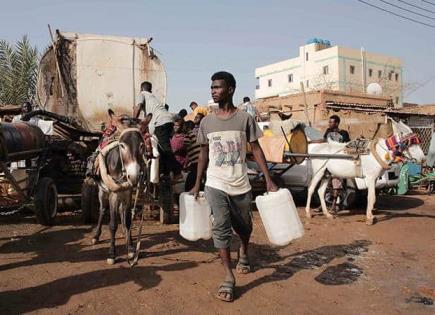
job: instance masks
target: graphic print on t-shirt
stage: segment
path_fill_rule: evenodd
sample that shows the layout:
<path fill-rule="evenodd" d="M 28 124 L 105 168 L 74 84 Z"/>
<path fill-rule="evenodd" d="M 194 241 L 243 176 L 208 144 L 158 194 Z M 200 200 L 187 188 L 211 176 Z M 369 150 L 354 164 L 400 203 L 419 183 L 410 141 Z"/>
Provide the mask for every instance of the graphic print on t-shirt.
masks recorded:
<path fill-rule="evenodd" d="M 230 131 L 229 130 L 213 132 L 208 134 L 209 146 L 209 166 L 207 172 L 207 182 L 209 186 L 226 191 L 222 189 L 228 185 L 239 188 L 245 192 L 250 189 L 249 181 L 247 176 L 245 159 L 246 157 L 246 133 L 236 130 Z"/>
<path fill-rule="evenodd" d="M 214 165 L 218 167 L 225 166 L 234 166 L 242 163 L 241 158 L 241 149 L 242 147 L 241 140 L 236 138 L 232 139 L 226 139 L 228 140 L 223 139 L 222 135 L 211 136 L 212 155 L 214 160 Z M 239 131 L 234 133 L 240 133 Z"/>
<path fill-rule="evenodd" d="M 341 143 L 344 142 L 343 136 L 338 132 L 334 131 L 333 132 L 329 132 L 327 136 L 327 138 L 333 140 L 333 141 Z"/>

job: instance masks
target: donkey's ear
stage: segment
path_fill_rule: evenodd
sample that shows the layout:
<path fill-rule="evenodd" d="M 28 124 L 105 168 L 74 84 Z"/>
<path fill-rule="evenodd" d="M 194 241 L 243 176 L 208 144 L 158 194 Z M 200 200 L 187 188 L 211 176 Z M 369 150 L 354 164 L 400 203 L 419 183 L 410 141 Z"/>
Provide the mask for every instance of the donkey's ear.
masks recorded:
<path fill-rule="evenodd" d="M 111 119 L 113 116 L 115 116 L 115 114 L 113 110 L 112 109 L 108 109 L 108 114 Z"/>

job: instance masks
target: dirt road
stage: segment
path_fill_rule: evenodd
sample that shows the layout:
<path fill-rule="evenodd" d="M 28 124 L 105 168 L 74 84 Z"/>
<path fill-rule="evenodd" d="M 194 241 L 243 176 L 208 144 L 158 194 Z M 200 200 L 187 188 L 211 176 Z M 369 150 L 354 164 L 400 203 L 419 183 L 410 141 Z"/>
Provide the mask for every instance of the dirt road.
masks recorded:
<path fill-rule="evenodd" d="M 363 211 L 344 213 L 332 222 L 321 216 L 315 216 L 309 224 L 299 210 L 307 232 L 304 237 L 283 248 L 272 247 L 267 241 L 258 213 L 255 213 L 253 243 L 251 255 L 254 273 L 237 276 L 236 301 L 229 304 L 218 301 L 214 298 L 221 276 L 221 267 L 210 241 L 188 242 L 179 237 L 176 225 L 165 227 L 150 223 L 144 228 L 146 235 L 142 248 L 143 252 L 138 266 L 130 269 L 125 260 L 124 242 L 120 234 L 118 240 L 118 252 L 122 255 L 120 260 L 114 267 L 106 264 L 108 232 L 107 226 L 103 228 L 102 243 L 94 246 L 90 244 L 92 226 L 80 225 L 78 216 L 62 214 L 56 227 L 44 228 L 35 224 L 33 217 L 0 218 L 0 314 L 34 313 L 89 314 L 135 314 L 139 313 L 178 314 L 415 314 L 435 314 L 435 284 L 435 196 L 414 195 L 403 197 L 380 196 L 377 205 L 379 222 L 373 226 L 365 226 Z"/>

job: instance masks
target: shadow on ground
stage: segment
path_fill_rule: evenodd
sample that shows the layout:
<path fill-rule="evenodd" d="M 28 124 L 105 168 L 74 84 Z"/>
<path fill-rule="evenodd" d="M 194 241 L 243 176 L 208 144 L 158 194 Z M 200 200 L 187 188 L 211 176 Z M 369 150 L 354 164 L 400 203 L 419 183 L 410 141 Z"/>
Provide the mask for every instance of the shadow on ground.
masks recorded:
<path fill-rule="evenodd" d="M 410 210 L 414 210 L 420 207 L 424 206 L 425 202 L 418 198 L 410 196 L 378 195 L 373 213 L 376 217 L 377 222 L 387 221 L 396 218 L 406 217 L 411 218 L 427 218 L 434 219 L 435 215 L 423 213 L 419 213 L 416 211 L 409 212 Z M 356 201 L 356 205 L 347 211 L 340 211 L 337 216 L 337 218 L 342 217 L 350 217 L 356 214 L 366 215 L 366 198 Z M 313 205 L 312 207 L 311 206 L 313 212 Z"/>
<path fill-rule="evenodd" d="M 0 254 L 9 254 L 14 253 L 35 255 L 30 259 L 0 265 L 0 271 L 3 271 L 21 267 L 26 267 L 51 263 L 67 262 L 72 263 L 100 261 L 105 264 L 105 259 L 107 258 L 109 247 L 107 246 L 97 248 L 90 244 L 89 234 L 94 228 L 88 227 L 58 230 L 52 230 L 49 228 L 43 228 L 34 234 L 3 239 L 10 239 L 10 241 L 3 244 L 0 248 Z M 205 241 L 189 242 L 181 237 L 178 232 L 174 230 L 160 233 L 144 234 L 141 246 L 141 253 L 140 257 L 156 257 L 190 251 L 210 253 L 216 252 L 211 245 L 211 241 Z M 125 255 L 125 240 L 118 231 L 117 244 L 117 251 L 118 257 L 123 258 Z M 157 250 L 153 251 L 147 249 L 157 246 Z M 103 242 L 108 244 L 108 240 L 103 240 Z M 102 229 L 107 229 L 106 224 Z"/>
<path fill-rule="evenodd" d="M 418 198 L 409 196 L 385 195 L 377 196 L 376 204 L 376 208 L 380 210 L 399 211 L 414 209 L 424 205 L 424 201 Z"/>
<path fill-rule="evenodd" d="M 0 301 L 3 301 L 0 306 L 0 313 L 5 314 L 20 314 L 34 311 L 46 308 L 51 308 L 66 304 L 72 296 L 105 287 L 113 286 L 125 283 L 132 282 L 139 286 L 139 290 L 145 290 L 157 286 L 161 281 L 161 276 L 157 273 L 160 271 L 170 272 L 183 270 L 195 267 L 196 263 L 176 263 L 162 266 L 152 266 L 128 268 L 113 268 L 89 272 L 58 279 L 41 285 L 15 290 L 0 292 Z"/>

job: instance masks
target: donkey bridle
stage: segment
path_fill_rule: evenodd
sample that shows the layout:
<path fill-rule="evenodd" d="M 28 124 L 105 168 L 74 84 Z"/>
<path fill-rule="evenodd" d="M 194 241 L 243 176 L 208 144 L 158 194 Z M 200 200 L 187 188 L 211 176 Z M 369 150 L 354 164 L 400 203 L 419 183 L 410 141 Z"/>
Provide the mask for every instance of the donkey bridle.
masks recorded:
<path fill-rule="evenodd" d="M 121 175 L 119 178 L 113 179 L 117 184 L 121 184 L 127 182 L 126 178 L 127 174 L 126 173 L 125 164 L 121 153 L 121 149 L 120 140 L 119 141 L 118 139 L 117 149 L 118 147 L 120 157 L 121 165 Z M 142 134 L 138 128 L 126 128 L 128 129 L 124 129 L 119 136 L 119 139 L 126 133 L 129 132 L 138 132 L 141 137 L 142 137 Z M 124 178 L 124 182 L 123 180 Z"/>

